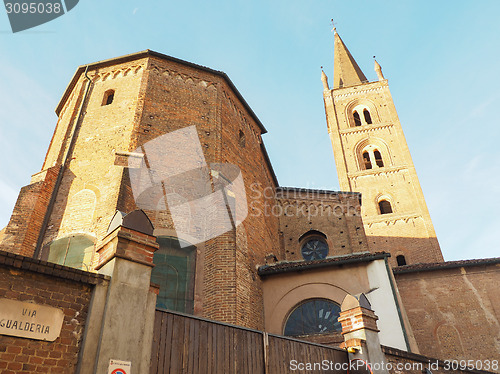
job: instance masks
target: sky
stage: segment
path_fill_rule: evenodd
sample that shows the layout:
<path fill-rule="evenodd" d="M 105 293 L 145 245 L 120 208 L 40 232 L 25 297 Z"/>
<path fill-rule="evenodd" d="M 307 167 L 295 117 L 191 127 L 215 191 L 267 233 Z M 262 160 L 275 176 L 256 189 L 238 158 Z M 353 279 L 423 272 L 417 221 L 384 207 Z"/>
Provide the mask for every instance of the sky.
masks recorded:
<path fill-rule="evenodd" d="M 0 8 L 0 146 L 5 156 L 0 162 L 0 229 L 7 224 L 19 191 L 41 167 L 57 120 L 54 110 L 77 66 L 148 49 L 226 72 L 269 132 L 263 137 L 280 185 L 338 190 L 339 186 L 325 118 L 320 75 L 322 65 L 331 82 L 333 77 L 333 38 L 331 18 L 348 48 L 369 80 L 376 80 L 372 57 L 377 56 L 389 85 L 445 259 L 450 260 L 496 257 L 500 256 L 497 234 L 500 224 L 500 160 L 496 144 L 500 136 L 500 68 L 500 21 L 500 0 L 465 1 L 405 0 L 366 1 L 350 0 L 185 1 L 135 0 L 81 0 L 74 9 L 53 21 L 22 32 L 12 33 L 6 13 Z"/>

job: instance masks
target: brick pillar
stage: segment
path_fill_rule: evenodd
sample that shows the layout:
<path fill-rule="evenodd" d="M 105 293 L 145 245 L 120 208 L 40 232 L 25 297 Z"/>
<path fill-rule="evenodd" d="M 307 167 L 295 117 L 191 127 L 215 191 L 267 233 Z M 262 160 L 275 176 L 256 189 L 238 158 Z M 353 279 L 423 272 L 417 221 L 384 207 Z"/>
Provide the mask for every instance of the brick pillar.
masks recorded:
<path fill-rule="evenodd" d="M 0 241 L 0 250 L 22 255 L 28 257 L 33 256 L 39 235 L 43 235 L 40 231 L 54 189 L 60 166 L 54 166 L 32 176 L 31 183 L 21 189 L 9 222 L 5 230 L 4 237 Z"/>
<path fill-rule="evenodd" d="M 78 374 L 95 373 L 107 373 L 110 360 L 112 359 L 131 362 L 131 369 L 133 373 L 148 373 L 151 356 L 151 350 L 157 290 L 150 283 L 154 252 L 159 248 L 154 236 L 141 232 L 130 227 L 119 226 L 104 238 L 98 248 L 99 258 L 97 269 L 100 273 L 112 276 L 107 290 L 102 290 L 92 301 L 88 330 L 85 339 L 83 348 L 84 352 L 79 363 Z M 92 312 L 96 317 L 92 320 Z"/>
<path fill-rule="evenodd" d="M 372 373 L 381 374 L 387 374 L 385 357 L 381 349 L 376 322 L 378 318 L 373 311 L 369 302 L 364 294 L 355 295 L 347 295 L 342 303 L 340 315 L 338 319 L 342 326 L 342 334 L 345 342 L 341 344 L 341 348 L 347 349 L 350 360 L 357 360 L 360 364 L 360 373 L 367 372 L 366 367 L 363 362 L 368 363 Z"/>

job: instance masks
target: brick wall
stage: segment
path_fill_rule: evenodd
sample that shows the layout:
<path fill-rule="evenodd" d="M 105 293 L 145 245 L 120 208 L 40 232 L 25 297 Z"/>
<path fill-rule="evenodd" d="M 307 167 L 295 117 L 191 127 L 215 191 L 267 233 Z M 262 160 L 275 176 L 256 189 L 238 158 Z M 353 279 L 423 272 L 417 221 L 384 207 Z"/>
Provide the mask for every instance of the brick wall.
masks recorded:
<path fill-rule="evenodd" d="M 3 238 L 0 244 L 0 250 L 8 251 L 14 253 L 26 256 L 32 256 L 35 250 L 38 237 L 53 190 L 58 175 L 59 167 L 52 167 L 36 176 L 38 179 L 29 185 L 22 188 L 19 195 L 10 220 L 5 230 Z"/>
<path fill-rule="evenodd" d="M 442 359 L 466 360 L 470 359 L 483 361 L 500 358 L 500 295 L 497 288 L 500 283 L 500 259 L 462 261 L 401 267 L 394 270 L 398 288 L 421 354 Z"/>
<path fill-rule="evenodd" d="M 203 274 L 204 284 L 196 283 L 201 288 L 202 308 L 197 310 L 205 317 L 253 328 L 263 328 L 262 307 L 262 295 L 259 280 L 256 274 L 256 266 L 263 263 L 266 254 L 279 246 L 278 239 L 272 233 L 277 231 L 278 217 L 252 214 L 252 199 L 250 187 L 255 186 L 261 190 L 269 188 L 272 192 L 277 185 L 262 144 L 261 135 L 264 130 L 225 78 L 219 74 L 168 59 L 151 58 L 144 74 L 145 83 L 140 94 L 141 113 L 131 136 L 130 151 L 164 134 L 190 126 L 195 126 L 206 163 L 232 164 L 238 167 L 246 189 L 248 215 L 240 226 L 216 238 L 208 240 L 201 249 L 204 253 L 197 258 L 197 266 Z M 164 230 L 175 231 L 168 207 L 162 212 L 146 211 L 158 233 Z M 126 179 L 122 185 L 119 201 L 124 206 L 132 206 Z M 217 220 L 208 220 L 208 230 L 217 226 Z M 190 226 L 194 237 L 200 227 Z M 180 161 L 177 166 L 181 170 L 186 169 Z M 262 235 L 247 235 L 248 232 L 258 232 Z M 170 190 L 167 184 L 167 193 L 178 192 Z M 179 143 L 179 150 L 184 146 Z"/>
<path fill-rule="evenodd" d="M 232 89 L 224 82 L 220 95 L 222 107 L 221 120 L 222 129 L 221 148 L 222 162 L 236 165 L 241 171 L 245 187 L 248 215 L 237 230 L 236 243 L 236 305 L 238 313 L 236 323 L 249 328 L 262 329 L 264 325 L 263 310 L 262 286 L 260 278 L 257 274 L 257 266 L 263 264 L 266 254 L 279 251 L 278 228 L 278 216 L 274 214 L 268 214 L 254 210 L 255 204 L 275 205 L 274 192 L 277 184 L 267 157 L 261 136 L 263 132 Z M 260 197 L 255 196 L 254 190 L 260 191 Z"/>
<path fill-rule="evenodd" d="M 93 284 L 106 281 L 105 277 L 44 262 L 0 251 L 0 298 L 3 298 L 49 306 L 61 309 L 64 313 L 64 319 L 60 336 L 53 342 L 34 340 L 4 335 L 0 335 L 0 372 L 4 374 L 27 373 L 74 373 L 83 336 Z"/>
<path fill-rule="evenodd" d="M 69 152 L 69 156 L 48 227 L 44 237 L 44 244 L 75 232 L 84 233 L 99 239 L 104 237 L 111 218 L 115 213 L 122 180 L 123 168 L 114 165 L 116 152 L 128 151 L 132 129 L 135 123 L 142 78 L 146 62 L 143 58 L 134 61 L 96 67 L 89 70 L 88 75 L 92 80 L 87 100 L 83 104 L 82 115 L 75 132 L 75 141 L 73 147 L 68 150 L 71 134 L 84 96 L 86 80 L 82 72 L 79 76 L 59 114 L 59 120 L 47 156 L 44 167 L 63 161 L 60 153 Z M 109 105 L 103 105 L 103 97 L 108 90 L 115 90 L 113 102 Z M 82 200 L 88 203 L 86 207 L 82 207 Z M 83 195 L 92 197 L 81 200 Z"/>
<path fill-rule="evenodd" d="M 301 238 L 311 230 L 320 232 L 325 235 L 329 248 L 328 256 L 344 255 L 359 252 L 368 251 L 368 246 L 360 214 L 359 194 L 300 189 L 291 189 L 283 188 L 278 191 L 279 200 L 276 211 L 279 215 L 281 236 L 282 236 L 281 253 L 275 253 L 279 260 L 302 260 L 301 249 L 303 242 Z"/>
<path fill-rule="evenodd" d="M 256 266 L 263 263 L 266 253 L 278 251 L 278 217 L 252 214 L 250 186 L 273 191 L 277 184 L 261 139 L 265 129 L 226 76 L 222 73 L 154 53 L 146 52 L 89 66 L 88 75 L 92 80 L 87 99 L 83 100 L 87 83 L 82 67 L 77 71 L 57 109 L 59 119 L 43 167 L 47 168 L 61 163 L 65 154 L 69 155 L 53 209 L 42 244 L 76 233 L 84 233 L 98 241 L 104 237 L 111 218 L 117 209 L 126 212 L 136 209 L 129 178 L 126 154 L 162 135 L 189 126 L 195 126 L 206 163 L 233 164 L 240 169 L 248 197 L 248 214 L 237 234 L 235 229 L 198 247 L 199 254 L 197 262 L 198 274 L 205 273 L 204 283 L 197 282 L 204 309 L 196 308 L 203 316 L 255 328 L 263 328 L 262 308 L 262 300 L 259 279 L 256 275 Z M 157 231 L 176 236 L 170 212 L 167 206 L 164 211 L 146 211 Z M 114 101 L 109 105 L 103 105 L 103 97 L 108 90 L 114 90 Z M 208 229 L 216 228 L 217 219 L 208 219 Z M 274 206 L 274 197 L 265 197 L 260 200 Z M 25 217 L 24 209 L 16 209 L 14 215 Z M 200 229 L 193 224 L 190 235 L 195 236 Z M 70 140 L 73 132 L 76 140 L 69 150 Z M 221 283 L 230 288 L 229 292 L 222 292 Z M 98 262 L 98 256 L 94 256 L 94 267 Z M 182 161 L 176 166 L 182 171 Z M 246 235 L 256 231 L 261 235 Z M 80 107 L 82 115 L 77 122 Z M 237 316 L 235 309 L 242 310 Z M 166 189 L 166 193 L 177 192 Z M 187 180 L 184 189 L 190 185 Z"/>

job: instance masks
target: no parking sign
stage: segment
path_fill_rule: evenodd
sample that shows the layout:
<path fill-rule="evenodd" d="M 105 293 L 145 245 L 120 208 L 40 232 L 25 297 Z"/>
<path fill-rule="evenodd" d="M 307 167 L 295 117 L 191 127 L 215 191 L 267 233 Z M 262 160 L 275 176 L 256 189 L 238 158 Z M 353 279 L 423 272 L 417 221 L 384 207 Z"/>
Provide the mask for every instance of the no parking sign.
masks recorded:
<path fill-rule="evenodd" d="M 123 361 L 112 359 L 111 359 L 109 364 L 108 373 L 109 374 L 131 374 L 131 362 L 127 361 Z"/>

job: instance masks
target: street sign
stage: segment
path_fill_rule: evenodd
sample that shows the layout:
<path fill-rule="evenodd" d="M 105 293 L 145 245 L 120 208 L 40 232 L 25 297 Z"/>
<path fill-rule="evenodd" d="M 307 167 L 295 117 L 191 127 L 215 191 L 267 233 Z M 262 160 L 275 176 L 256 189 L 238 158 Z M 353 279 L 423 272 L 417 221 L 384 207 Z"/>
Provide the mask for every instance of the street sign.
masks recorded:
<path fill-rule="evenodd" d="M 131 374 L 131 362 L 129 361 L 124 361 L 112 359 L 111 358 L 108 369 L 108 374 Z"/>

